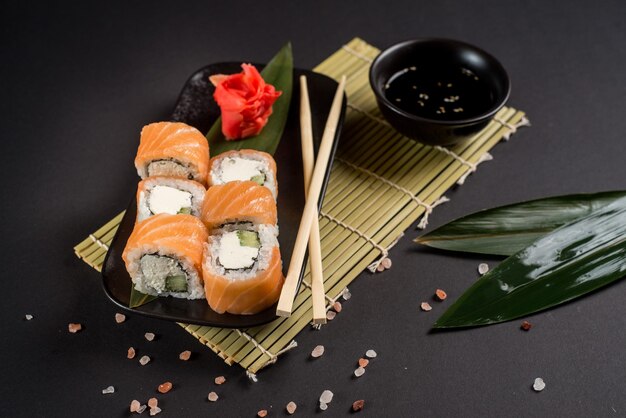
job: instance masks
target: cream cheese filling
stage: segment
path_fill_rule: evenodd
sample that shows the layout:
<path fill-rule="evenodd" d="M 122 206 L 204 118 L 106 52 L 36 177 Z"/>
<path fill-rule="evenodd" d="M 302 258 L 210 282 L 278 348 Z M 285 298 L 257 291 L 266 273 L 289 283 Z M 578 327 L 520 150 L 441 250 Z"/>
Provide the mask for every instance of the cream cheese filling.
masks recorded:
<path fill-rule="evenodd" d="M 253 176 L 263 175 L 263 165 L 261 161 L 245 159 L 236 157 L 227 157 L 222 161 L 221 168 L 222 169 L 221 176 L 223 183 L 234 181 L 250 180 Z"/>
<path fill-rule="evenodd" d="M 177 214 L 183 208 L 191 208 L 192 204 L 192 197 L 191 193 L 179 190 L 172 187 L 158 185 L 151 189 L 148 199 L 148 207 L 153 214 L 167 213 L 168 214 Z"/>
<path fill-rule="evenodd" d="M 242 246 L 238 235 L 236 231 L 224 233 L 221 237 L 218 258 L 220 264 L 226 269 L 239 269 L 248 268 L 252 266 L 258 257 L 259 249 L 254 247 Z"/>

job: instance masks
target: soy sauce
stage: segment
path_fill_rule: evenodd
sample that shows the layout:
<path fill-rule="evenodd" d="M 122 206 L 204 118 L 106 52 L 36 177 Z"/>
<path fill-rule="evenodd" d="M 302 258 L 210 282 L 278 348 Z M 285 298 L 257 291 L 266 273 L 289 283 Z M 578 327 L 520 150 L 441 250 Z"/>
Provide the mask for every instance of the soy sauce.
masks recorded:
<path fill-rule="evenodd" d="M 479 115 L 495 104 L 495 96 L 489 85 L 484 82 L 474 73 L 468 69 L 460 67 L 443 69 L 412 66 L 393 74 L 385 86 L 385 94 L 388 100 L 399 108 L 409 113 L 425 118 L 443 120 L 460 120 L 469 118 Z"/>

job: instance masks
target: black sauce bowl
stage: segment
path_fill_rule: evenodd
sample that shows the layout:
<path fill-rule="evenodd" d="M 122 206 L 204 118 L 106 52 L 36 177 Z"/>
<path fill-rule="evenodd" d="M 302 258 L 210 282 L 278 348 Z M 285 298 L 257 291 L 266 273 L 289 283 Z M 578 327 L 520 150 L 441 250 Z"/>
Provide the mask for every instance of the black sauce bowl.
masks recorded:
<path fill-rule="evenodd" d="M 370 69 L 370 83 L 376 97 L 380 110 L 388 122 L 402 134 L 419 142 L 431 145 L 452 145 L 469 138 L 485 127 L 493 116 L 503 107 L 510 94 L 510 82 L 504 67 L 491 55 L 479 48 L 460 41 L 446 39 L 422 38 L 398 43 L 382 51 L 373 62 Z M 385 94 L 386 87 L 392 76 L 406 68 L 425 66 L 433 70 L 440 69 L 461 68 L 468 70 L 481 79 L 481 84 L 487 89 L 490 99 L 484 106 L 480 106 L 467 112 L 461 117 L 427 117 L 417 115 L 395 105 Z"/>

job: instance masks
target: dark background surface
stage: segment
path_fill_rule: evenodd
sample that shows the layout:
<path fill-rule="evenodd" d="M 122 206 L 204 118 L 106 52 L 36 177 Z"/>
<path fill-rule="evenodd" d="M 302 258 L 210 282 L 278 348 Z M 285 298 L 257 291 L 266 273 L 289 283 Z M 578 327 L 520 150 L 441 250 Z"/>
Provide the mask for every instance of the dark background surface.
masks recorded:
<path fill-rule="evenodd" d="M 346 416 L 354 399 L 365 399 L 364 417 L 504 417 L 573 416 L 626 417 L 626 282 L 620 282 L 583 299 L 528 318 L 535 326 L 529 333 L 520 332 L 518 321 L 472 330 L 431 334 L 428 329 L 449 301 L 424 314 L 418 306 L 440 286 L 455 300 L 477 277 L 476 264 L 498 260 L 417 250 L 410 241 L 418 232 L 411 230 L 392 252 L 393 268 L 381 275 L 362 274 L 350 288 L 353 296 L 332 324 L 319 331 L 306 330 L 297 337 L 299 347 L 259 374 L 260 382 L 251 385 L 238 365 L 230 367 L 175 324 L 137 316 L 118 326 L 114 320 L 115 306 L 103 295 L 99 274 L 74 257 L 73 246 L 124 208 L 137 183 L 132 162 L 141 126 L 167 117 L 187 76 L 205 64 L 221 61 L 266 61 L 287 39 L 293 42 L 296 66 L 310 69 L 356 35 L 379 47 L 422 35 L 462 39 L 495 54 L 509 72 L 513 87 L 509 104 L 527 112 L 533 125 L 494 149 L 495 160 L 481 166 L 464 186 L 446 194 L 453 200 L 435 210 L 430 228 L 481 208 L 550 195 L 624 188 L 626 169 L 624 162 L 626 38 L 624 1 L 585 2 L 501 1 L 390 1 L 248 2 L 188 2 L 184 7 L 148 2 L 51 3 L 3 2 L 1 18 L 0 114 L 2 118 L 2 259 L 5 296 L 0 304 L 2 316 L 0 410 L 4 416 L 127 416 L 130 400 L 148 401 L 158 384 L 171 379 L 175 389 L 159 397 L 163 416 L 196 416 L 253 417 L 259 409 L 270 409 L 270 416 L 285 416 L 284 407 L 291 399 L 299 405 L 296 416 Z M 361 379 L 350 379 L 356 361 L 370 347 L 379 353 Z M 131 345 L 154 360 L 144 368 L 124 356 Z M 325 388 L 336 394 L 327 412 L 317 412 L 317 399 Z M 326 345 L 326 355 L 313 362 L 307 357 L 316 344 Z M 548 387 L 539 394 L 530 389 L 535 377 L 543 377 Z M 86 329 L 76 335 L 67 333 L 68 322 L 81 322 Z M 194 353 L 190 362 L 178 361 L 178 353 L 188 348 Z M 221 397 L 217 403 L 208 403 L 205 395 L 215 389 Z M 224 374 L 228 383 L 217 388 L 212 379 Z M 142 338 L 147 330 L 158 334 L 151 344 Z M 114 385 L 115 395 L 101 395 L 102 388 Z"/>

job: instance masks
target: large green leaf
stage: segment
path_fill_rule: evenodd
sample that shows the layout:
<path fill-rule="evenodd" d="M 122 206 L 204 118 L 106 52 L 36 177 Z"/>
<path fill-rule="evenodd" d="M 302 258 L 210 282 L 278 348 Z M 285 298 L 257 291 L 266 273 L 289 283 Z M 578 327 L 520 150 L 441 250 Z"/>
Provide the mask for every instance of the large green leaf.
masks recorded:
<path fill-rule="evenodd" d="M 460 297 L 436 322 L 435 328 L 465 327 L 497 323 L 521 317 L 571 300 L 613 282 L 626 274 L 626 198 L 622 198 L 586 216 L 573 221 L 540 238 L 528 247 L 508 258 L 490 272 L 483 276 Z"/>
<path fill-rule="evenodd" d="M 287 43 L 264 68 L 261 73 L 266 83 L 271 84 L 282 93 L 273 105 L 273 112 L 263 130 L 256 136 L 239 140 L 227 141 L 221 131 L 221 117 L 215 122 L 207 134 L 211 155 L 214 156 L 226 151 L 244 149 L 253 149 L 266 152 L 273 155 L 280 141 L 288 116 L 291 100 L 293 80 L 293 60 L 291 44 Z"/>
<path fill-rule="evenodd" d="M 485 210 L 460 218 L 414 240 L 415 242 L 440 249 L 476 253 L 500 255 L 512 255 L 529 245 L 543 235 L 569 222 L 586 215 L 619 199 L 626 196 L 626 191 L 613 191 L 593 194 L 579 194 L 554 197 L 519 203 Z"/>
<path fill-rule="evenodd" d="M 131 284 L 131 292 L 129 302 L 129 307 L 132 308 L 138 307 L 145 304 L 157 299 L 157 296 L 149 295 L 142 293 L 135 289 L 134 285 Z"/>

